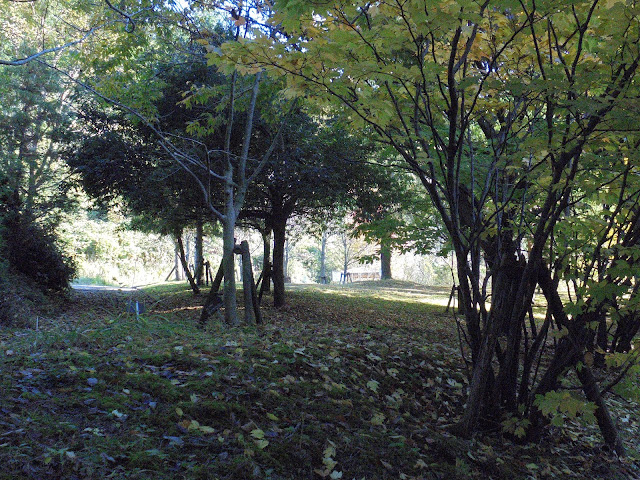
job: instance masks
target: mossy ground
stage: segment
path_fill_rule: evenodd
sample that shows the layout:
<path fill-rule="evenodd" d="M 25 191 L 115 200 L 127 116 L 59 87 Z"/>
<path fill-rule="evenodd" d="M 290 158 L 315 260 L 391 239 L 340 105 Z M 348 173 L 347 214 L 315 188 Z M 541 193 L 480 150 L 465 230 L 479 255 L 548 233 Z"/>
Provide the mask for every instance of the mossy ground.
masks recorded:
<path fill-rule="evenodd" d="M 264 306 L 265 326 L 232 328 L 210 323 L 204 331 L 195 327 L 202 298 L 193 297 L 186 288 L 177 285 L 148 288 L 135 293 L 101 292 L 75 292 L 64 314 L 40 322 L 39 329 L 5 329 L 0 332 L 0 479 L 217 479 L 300 479 L 329 478 L 358 479 L 553 478 L 638 478 L 640 471 L 633 457 L 639 418 L 634 405 L 615 401 L 616 410 L 626 420 L 625 438 L 633 456 L 619 461 L 603 451 L 595 428 L 554 428 L 540 445 L 517 446 L 497 433 L 465 441 L 447 433 L 462 411 L 466 384 L 453 317 L 443 312 L 449 292 L 396 282 L 378 282 L 340 286 L 291 289 L 287 308 L 277 310 Z M 139 318 L 126 313 L 126 303 L 134 297 L 145 302 L 149 311 Z"/>

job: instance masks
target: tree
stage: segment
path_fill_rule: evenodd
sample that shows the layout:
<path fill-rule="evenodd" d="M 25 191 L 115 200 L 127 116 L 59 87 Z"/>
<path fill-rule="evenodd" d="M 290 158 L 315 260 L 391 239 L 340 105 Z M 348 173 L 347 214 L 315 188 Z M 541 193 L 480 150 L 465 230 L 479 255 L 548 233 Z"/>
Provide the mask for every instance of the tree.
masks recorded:
<path fill-rule="evenodd" d="M 17 67 L 37 62 L 42 59 L 59 56 L 64 51 L 80 45 L 108 24 L 118 19 L 100 18 L 100 15 L 81 17 L 82 5 L 74 5 L 75 9 L 69 7 L 62 2 L 47 3 L 43 2 L 36 2 L 26 5 L 22 2 L 10 0 L 3 0 L 0 5 L 7 19 L 11 18 L 11 22 L 4 23 L 0 29 L 1 48 L 0 52 L 0 66 Z M 108 0 L 105 5 L 111 5 Z M 61 22 L 62 17 L 65 21 Z"/>
<path fill-rule="evenodd" d="M 4 239 L 0 242 L 3 256 L 8 258 L 8 266 L 1 273 L 16 274 L 31 280 L 44 289 L 59 291 L 66 289 L 74 273 L 73 262 L 61 251 L 55 229 L 61 214 L 75 206 L 68 195 L 71 184 L 67 179 L 68 173 L 60 158 L 61 146 L 68 141 L 68 133 L 74 119 L 69 107 L 69 101 L 72 90 L 69 83 L 60 80 L 55 73 L 55 69 L 68 67 L 69 61 L 89 39 L 126 19 L 129 31 L 133 30 L 139 12 L 126 16 L 106 0 L 104 9 L 85 2 L 23 2 L 3 0 L 1 8 L 5 18 L 0 27 L 0 97 L 3 101 L 0 111 L 0 148 L 3 157 L 0 166 L 0 175 L 4 188 L 10 191 L 10 201 L 3 205 L 0 217 Z M 77 62 L 70 77 L 72 81 L 82 66 Z"/>
<path fill-rule="evenodd" d="M 334 212 L 342 205 L 349 204 L 364 191 L 375 187 L 372 176 L 365 175 L 371 168 L 366 162 L 372 151 L 371 144 L 365 141 L 362 135 L 344 135 L 344 123 L 337 119 L 325 119 L 315 118 L 301 109 L 291 115 L 281 134 L 281 141 L 275 149 L 270 162 L 266 165 L 264 174 L 256 182 L 255 187 L 249 193 L 245 215 L 250 218 L 261 218 L 264 222 L 265 230 L 273 232 L 273 260 L 274 306 L 280 307 L 285 305 L 285 247 L 288 223 L 292 217 L 312 218 L 319 215 L 325 217 L 329 211 Z M 275 132 L 262 124 L 260 128 L 266 136 L 262 142 L 271 143 Z M 257 140 L 256 147 L 260 148 L 261 143 Z"/>
<path fill-rule="evenodd" d="M 160 44 L 158 51 L 166 51 L 170 46 L 160 41 L 170 39 L 180 44 L 180 35 L 171 38 L 171 32 L 186 30 L 191 36 L 189 42 L 201 41 L 204 34 L 211 40 L 219 41 L 222 36 L 204 28 L 207 23 L 205 16 L 204 23 L 182 29 L 174 24 L 160 35 L 140 37 L 138 41 L 126 39 L 114 50 L 124 54 L 117 61 L 97 59 L 92 66 L 95 77 L 94 87 L 87 81 L 75 80 L 77 84 L 103 101 L 135 119 L 156 136 L 156 142 L 169 158 L 186 171 L 193 179 L 213 217 L 223 225 L 223 259 L 225 282 L 224 288 L 225 320 L 230 325 L 238 325 L 234 266 L 235 226 L 247 193 L 247 188 L 260 173 L 271 154 L 279 135 L 275 136 L 273 144 L 258 159 L 250 158 L 255 113 L 262 79 L 262 72 L 250 72 L 244 77 L 236 71 L 217 76 L 225 81 L 222 85 L 217 81 L 185 85 L 183 101 L 176 108 L 192 109 L 198 113 L 184 128 L 184 132 L 177 137 L 170 132 L 165 132 L 155 116 L 158 112 L 154 104 L 161 86 L 154 69 L 139 69 L 140 51 L 146 65 L 157 66 L 157 53 L 140 48 Z M 232 139 L 238 135 L 236 129 L 238 117 L 242 122 L 241 145 L 237 152 L 232 150 Z M 223 123 L 223 144 L 209 145 L 206 138 L 218 134 Z M 237 40 L 246 24 L 235 19 L 233 38 Z M 222 185 L 223 203 L 216 202 L 212 187 L 217 188 Z M 287 111 L 286 102 L 280 102 L 281 118 Z M 186 55 L 190 61 L 194 55 L 194 51 L 187 51 Z M 247 12 L 255 7 L 249 4 Z M 203 65 L 205 57 L 200 56 Z"/>
<path fill-rule="evenodd" d="M 256 41 L 222 47 L 226 59 L 287 76 L 289 94 L 314 92 L 319 102 L 340 104 L 351 112 L 353 123 L 370 126 L 383 142 L 394 148 L 421 182 L 448 233 L 457 261 L 461 310 L 465 320 L 472 367 L 466 409 L 458 431 L 468 436 L 481 425 L 506 414 L 522 420 L 520 436 L 528 424 L 532 435 L 539 429 L 542 403 L 568 369 L 575 368 L 587 400 L 597 405 L 594 413 L 607 443 L 621 454 L 622 446 L 584 354 L 591 340 L 589 301 L 573 309 L 558 297 L 557 281 L 563 274 L 557 260 L 566 254 L 555 241 L 556 229 L 582 195 L 583 186 L 599 182 L 590 192 L 608 189 L 600 160 L 610 145 L 621 142 L 638 127 L 629 116 L 638 91 L 634 82 L 640 56 L 638 45 L 639 25 L 635 7 L 621 2 L 578 1 L 561 8 L 552 3 L 498 1 L 468 2 L 412 0 L 403 3 L 383 2 L 364 6 L 351 2 L 325 3 L 281 2 L 273 24 L 280 35 L 256 35 Z M 539 360 L 552 321 L 567 337 L 558 343 L 550 365 L 539 379 L 530 364 Z M 540 285 L 549 304 L 548 318 L 542 328 L 528 320 L 535 286 Z M 611 165 L 615 179 L 622 175 L 619 162 Z M 481 275 L 481 263 L 486 264 L 486 282 Z M 609 301 L 618 295 L 610 290 Z"/>
<path fill-rule="evenodd" d="M 8 186 L 20 200 L 21 208 L 25 213 L 41 221 L 55 224 L 59 214 L 73 205 L 68 194 L 70 184 L 66 179 L 67 174 L 64 163 L 59 157 L 62 146 L 68 139 L 68 130 L 73 120 L 67 104 L 70 91 L 55 81 L 51 71 L 39 64 L 31 64 L 19 70 L 4 72 L 3 79 L 3 98 L 7 101 L 0 111 L 0 143 L 3 153 L 3 161 L 0 165 L 0 172 L 10 182 Z"/>
<path fill-rule="evenodd" d="M 66 289 L 75 271 L 73 261 L 63 253 L 55 233 L 61 215 L 72 210 L 75 204 L 70 194 L 71 183 L 67 180 L 68 172 L 60 158 L 61 147 L 68 137 L 67 131 L 74 119 L 66 103 L 70 92 L 67 85 L 55 83 L 50 70 L 37 63 L 32 63 L 19 69 L 0 71 L 1 82 L 0 95 L 5 101 L 0 109 L 0 177 L 5 199 L 0 210 L 1 237 L 0 246 L 3 256 L 7 261 L 7 269 L 3 272 L 5 276 L 18 274 L 44 290 L 62 291 Z"/>
<path fill-rule="evenodd" d="M 202 258 L 202 225 L 210 221 L 211 213 L 208 202 L 216 201 L 216 207 L 220 209 L 220 201 L 215 199 L 222 197 L 222 189 L 211 181 L 208 186 L 209 201 L 204 197 L 199 185 L 185 169 L 180 168 L 166 151 L 158 145 L 155 133 L 145 125 L 120 113 L 101 108 L 89 99 L 84 99 L 82 118 L 85 124 L 79 143 L 70 153 L 68 162 L 80 176 L 85 190 L 103 207 L 124 206 L 128 214 L 134 216 L 132 223 L 136 228 L 172 236 L 175 240 L 179 258 L 194 293 L 199 293 L 198 279 L 202 277 L 202 261 L 191 275 L 182 240 L 183 229 L 193 226 L 199 234 L 196 238 L 196 249 Z M 194 112 L 182 106 L 183 94 L 190 84 L 224 82 L 224 77 L 216 74 L 202 63 L 197 61 L 180 65 L 160 65 L 158 75 L 162 82 L 160 94 L 154 96 L 159 128 L 174 138 L 173 143 L 186 152 L 191 152 L 206 143 L 212 149 L 221 145 L 223 141 L 223 129 L 209 131 L 207 137 L 195 142 L 184 135 L 185 127 L 206 109 L 201 108 Z M 237 148 L 240 139 L 232 138 L 233 148 Z"/>
<path fill-rule="evenodd" d="M 361 193 L 355 199 L 355 220 L 357 233 L 364 236 L 368 241 L 377 243 L 379 247 L 377 254 L 380 260 L 381 268 L 381 280 L 388 280 L 392 278 L 391 259 L 393 249 L 408 251 L 412 250 L 409 244 L 409 236 L 406 230 L 415 231 L 418 227 L 415 218 L 430 215 L 426 210 L 419 211 L 421 207 L 429 206 L 430 202 L 420 202 L 417 198 L 420 194 L 412 176 L 408 175 L 405 169 L 401 169 L 391 158 L 384 158 L 385 152 L 381 152 L 382 158 L 378 160 L 380 164 L 377 169 L 370 169 L 369 173 L 375 177 L 375 188 L 361 189 Z M 423 235 L 421 239 L 425 243 L 431 243 L 432 238 Z M 363 257 L 364 261 L 373 262 L 374 256 Z M 434 249 L 431 244 L 430 250 Z"/>

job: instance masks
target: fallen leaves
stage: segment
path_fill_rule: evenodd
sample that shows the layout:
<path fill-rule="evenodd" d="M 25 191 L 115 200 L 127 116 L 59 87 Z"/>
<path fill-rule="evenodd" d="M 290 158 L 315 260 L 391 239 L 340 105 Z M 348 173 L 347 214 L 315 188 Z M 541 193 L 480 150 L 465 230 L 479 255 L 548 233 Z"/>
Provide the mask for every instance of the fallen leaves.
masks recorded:
<path fill-rule="evenodd" d="M 27 334 L 23 344 L 3 343 L 0 409 L 0 459 L 8 472 L 33 471 L 35 477 L 44 479 L 81 477 L 90 470 L 95 477 L 121 479 L 143 468 L 147 479 L 196 478 L 201 472 L 222 478 L 308 478 L 312 475 L 328 479 L 514 478 L 545 475 L 569 478 L 588 473 L 636 468 L 632 464 L 605 463 L 597 439 L 562 437 L 564 443 L 555 443 L 557 435 L 530 451 L 491 436 L 469 443 L 448 435 L 444 427 L 456 421 L 462 410 L 466 384 L 456 344 L 447 344 L 445 317 L 424 305 L 400 305 L 387 300 L 365 301 L 366 308 L 355 298 L 304 293 L 291 296 L 291 307 L 286 311 L 264 310 L 268 323 L 259 334 L 253 329 L 227 329 L 213 325 L 204 334 L 174 314 L 148 315 L 144 327 L 114 316 L 110 322 L 98 317 L 83 336 L 60 334 L 32 356 Z M 637 430 L 637 413 L 631 409 L 623 424 Z M 196 301 L 189 296 L 170 299 L 173 307 Z M 569 441 L 572 451 L 556 452 L 553 448 L 564 448 Z M 394 315 L 385 314 L 389 305 L 396 305 Z M 593 442 L 592 450 L 585 453 L 585 442 Z M 54 445 L 54 450 L 43 450 L 43 445 Z M 427 339 L 437 338 L 445 343 L 433 343 Z M 6 357 L 9 348 L 18 353 Z"/>
<path fill-rule="evenodd" d="M 379 382 L 375 380 L 371 380 L 366 383 L 367 388 L 368 388 L 375 393 L 377 393 L 379 385 Z"/>

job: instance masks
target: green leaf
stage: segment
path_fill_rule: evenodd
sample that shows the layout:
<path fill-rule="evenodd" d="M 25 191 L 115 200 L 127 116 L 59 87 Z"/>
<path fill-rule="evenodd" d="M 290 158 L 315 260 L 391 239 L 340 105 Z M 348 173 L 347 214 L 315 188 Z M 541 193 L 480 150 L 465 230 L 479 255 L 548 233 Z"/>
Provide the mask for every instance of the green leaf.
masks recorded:
<path fill-rule="evenodd" d="M 258 449 L 262 450 L 268 446 L 269 445 L 269 441 L 264 439 L 260 439 L 260 440 L 255 441 L 255 443 L 258 448 Z"/>
<path fill-rule="evenodd" d="M 371 380 L 366 383 L 367 387 L 374 392 L 377 393 L 379 385 L 379 384 L 380 383 L 375 380 Z"/>

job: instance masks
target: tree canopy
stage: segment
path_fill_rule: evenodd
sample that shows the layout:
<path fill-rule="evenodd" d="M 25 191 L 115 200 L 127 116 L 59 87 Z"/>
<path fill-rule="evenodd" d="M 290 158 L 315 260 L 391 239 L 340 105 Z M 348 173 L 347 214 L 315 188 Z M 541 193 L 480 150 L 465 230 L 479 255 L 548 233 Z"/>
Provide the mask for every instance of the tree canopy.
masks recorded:
<path fill-rule="evenodd" d="M 604 313 L 625 296 L 607 288 L 607 301 L 583 300 L 580 304 L 560 302 L 557 284 L 568 276 L 560 265 L 569 252 L 557 236 L 562 220 L 572 218 L 580 202 L 601 202 L 612 181 L 636 179 L 637 158 L 636 121 L 639 20 L 635 6 L 621 2 L 574 1 L 559 8 L 554 2 L 501 1 L 467 2 L 412 0 L 405 2 L 278 2 L 269 35 L 257 30 L 246 42 L 222 45 L 221 52 L 211 52 L 212 61 L 269 71 L 287 77 L 289 95 L 311 95 L 324 105 L 338 105 L 350 112 L 353 124 L 372 128 L 380 141 L 393 147 L 424 186 L 448 233 L 456 256 L 460 296 L 471 362 L 471 388 L 460 431 L 469 435 L 479 424 L 506 413 L 522 418 L 523 433 L 534 436 L 543 410 L 548 411 L 544 395 L 555 388 L 568 368 L 575 367 L 608 443 L 618 451 L 621 446 L 584 356 L 593 343 L 592 313 Z M 537 368 L 532 368 L 549 329 L 527 322 L 534 292 L 540 284 L 549 303 L 548 320 L 567 334 L 558 345 L 554 362 L 540 379 L 536 377 Z M 596 275 L 590 270 L 588 283 L 596 292 L 605 272 Z"/>
<path fill-rule="evenodd" d="M 422 187 L 420 201 L 427 196 L 455 256 L 463 356 L 469 367 L 469 390 L 465 414 L 455 431 L 467 436 L 482 428 L 493 429 L 498 421 L 515 436 L 534 439 L 563 406 L 555 391 L 569 371 L 575 372 L 584 394 L 571 411 L 595 417 L 610 448 L 622 454 L 622 444 L 602 394 L 614 387 L 600 385 L 591 368 L 599 362 L 631 366 L 633 338 L 639 329 L 637 260 L 640 256 L 640 204 L 637 70 L 640 59 L 640 13 L 634 1 L 573 0 L 560 6 L 555 1 L 511 0 L 423 0 L 360 2 L 345 0 L 322 2 L 291 0 L 216 5 L 181 11 L 163 3 L 116 7 L 106 0 L 100 14 L 90 6 L 57 5 L 78 14 L 76 20 L 92 25 L 117 24 L 122 30 L 102 28 L 87 47 L 87 72 L 65 74 L 111 105 L 136 118 L 156 140 L 150 144 L 191 176 L 212 216 L 223 224 L 226 322 L 237 325 L 233 263 L 235 226 L 255 184 L 264 188 L 262 201 L 288 209 L 284 192 L 309 170 L 297 170 L 294 162 L 314 153 L 308 142 L 285 138 L 310 132 L 292 117 L 302 96 L 325 118 L 338 113 L 348 117 L 350 128 L 369 131 L 376 141 L 394 151 Z M 170 91 L 156 68 L 175 45 L 195 45 L 209 66 L 187 88 Z M 30 51 L 47 55 L 76 44 L 65 34 Z M 215 11 L 223 13 L 232 33 L 226 36 L 205 27 Z M 172 111 L 179 93 L 196 118 L 162 116 Z M 5 53 L 7 66 L 38 61 L 40 54 Z M 533 297 L 539 287 L 547 303 L 544 321 L 534 318 Z M 337 142 L 325 141 L 324 156 L 334 156 Z M 135 151 L 128 163 L 148 161 Z M 544 361 L 543 352 L 552 348 L 550 361 Z M 193 54 L 185 49 L 173 60 Z M 268 119 L 268 128 L 255 128 Z M 332 140 L 348 142 L 334 133 Z"/>

